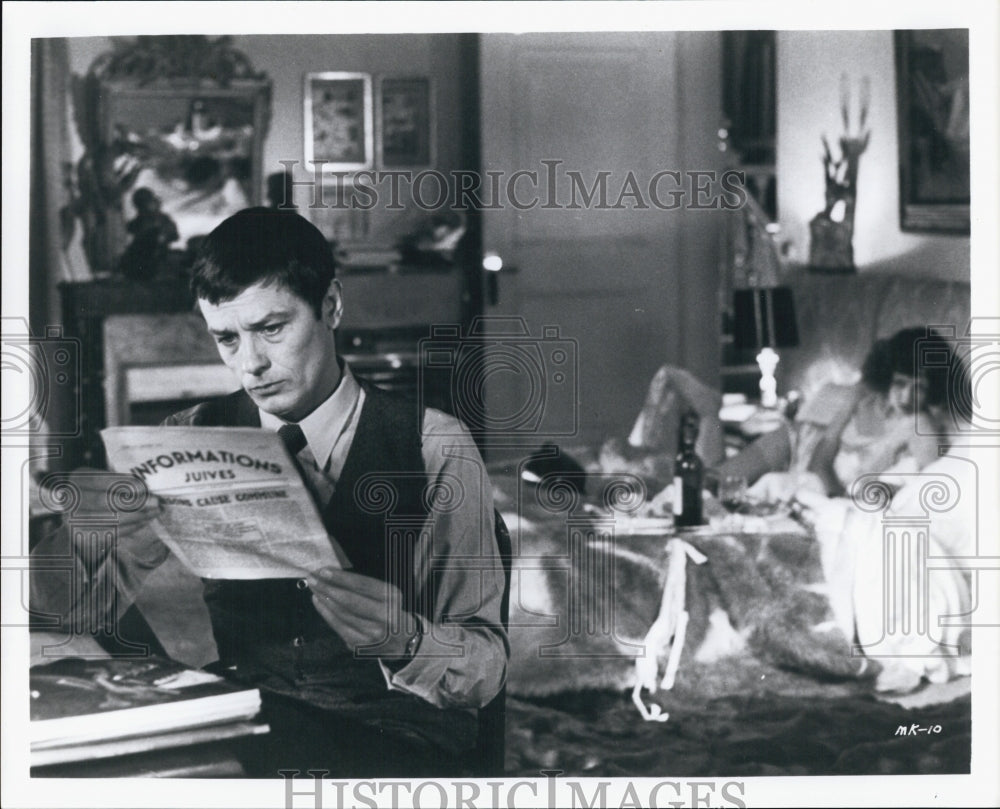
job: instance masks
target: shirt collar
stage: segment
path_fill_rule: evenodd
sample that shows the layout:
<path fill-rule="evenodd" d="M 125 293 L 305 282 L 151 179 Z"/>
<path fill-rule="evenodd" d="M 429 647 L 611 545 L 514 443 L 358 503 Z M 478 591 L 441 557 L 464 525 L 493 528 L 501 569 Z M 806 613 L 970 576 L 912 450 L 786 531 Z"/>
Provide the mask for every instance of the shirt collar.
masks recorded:
<path fill-rule="evenodd" d="M 360 400 L 361 388 L 346 362 L 343 362 L 340 382 L 332 394 L 307 416 L 298 422 L 304 434 L 313 457 L 320 468 L 324 467 L 332 452 L 337 440 L 351 422 L 352 416 Z M 276 431 L 287 423 L 279 417 L 261 410 L 260 419 L 262 428 Z"/>

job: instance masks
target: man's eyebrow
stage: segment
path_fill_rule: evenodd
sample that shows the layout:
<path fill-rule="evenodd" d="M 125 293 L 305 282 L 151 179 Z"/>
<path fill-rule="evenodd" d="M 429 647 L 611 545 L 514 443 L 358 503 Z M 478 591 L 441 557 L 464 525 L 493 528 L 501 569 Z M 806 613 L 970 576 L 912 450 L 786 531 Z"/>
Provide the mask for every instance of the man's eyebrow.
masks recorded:
<path fill-rule="evenodd" d="M 278 310 L 269 312 L 259 319 L 248 324 L 247 328 L 252 331 L 260 329 L 272 322 L 276 320 L 283 320 L 291 317 L 291 312 L 284 310 Z"/>
<path fill-rule="evenodd" d="M 246 328 L 249 331 L 254 331 L 262 328 L 276 320 L 288 319 L 291 313 L 284 310 L 276 310 L 268 313 L 262 317 L 248 324 Z M 209 328 L 208 331 L 215 336 L 222 336 L 234 334 L 236 330 L 228 329 L 215 329 Z"/>

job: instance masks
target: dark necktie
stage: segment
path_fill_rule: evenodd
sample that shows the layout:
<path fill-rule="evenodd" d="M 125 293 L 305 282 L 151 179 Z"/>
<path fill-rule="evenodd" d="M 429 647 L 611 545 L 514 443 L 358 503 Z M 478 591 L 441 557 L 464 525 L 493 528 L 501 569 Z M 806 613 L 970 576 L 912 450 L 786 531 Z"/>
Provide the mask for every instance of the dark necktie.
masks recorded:
<path fill-rule="evenodd" d="M 284 424 L 278 431 L 278 435 L 285 445 L 294 460 L 298 454 L 307 444 L 306 438 L 301 428 L 298 424 Z"/>
<path fill-rule="evenodd" d="M 299 457 L 299 453 L 307 447 L 307 440 L 299 424 L 286 424 L 279 429 L 277 434 L 288 450 L 295 468 L 320 511 L 321 514 L 332 492 L 332 487 L 326 480 L 325 476 L 309 462 L 305 462 Z"/>

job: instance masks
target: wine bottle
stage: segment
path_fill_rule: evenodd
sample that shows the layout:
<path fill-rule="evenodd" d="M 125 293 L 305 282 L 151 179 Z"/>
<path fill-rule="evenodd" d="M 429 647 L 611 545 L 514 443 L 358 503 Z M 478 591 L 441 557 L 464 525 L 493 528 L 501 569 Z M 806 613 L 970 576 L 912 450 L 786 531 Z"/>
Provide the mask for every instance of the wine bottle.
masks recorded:
<path fill-rule="evenodd" d="M 680 528 L 703 525 L 702 495 L 704 468 L 702 461 L 695 451 L 695 446 L 699 431 L 699 419 L 695 412 L 689 411 L 682 417 L 679 431 L 678 452 L 675 460 L 674 477 L 674 495 L 673 510 L 675 526 Z"/>

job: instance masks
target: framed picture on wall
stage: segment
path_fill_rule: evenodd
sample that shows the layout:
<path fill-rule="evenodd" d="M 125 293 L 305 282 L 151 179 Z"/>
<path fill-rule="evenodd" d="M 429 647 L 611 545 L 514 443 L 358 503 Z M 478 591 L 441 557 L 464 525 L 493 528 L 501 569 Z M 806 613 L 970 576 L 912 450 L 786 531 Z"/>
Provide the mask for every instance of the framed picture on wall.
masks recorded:
<path fill-rule="evenodd" d="M 374 141 L 372 80 L 370 74 L 353 72 L 321 72 L 306 74 L 304 92 L 304 157 L 307 168 L 311 169 L 317 162 L 322 161 L 322 172 L 353 171 L 374 168 Z"/>
<path fill-rule="evenodd" d="M 899 139 L 901 229 L 905 231 L 970 233 L 970 167 L 969 42 L 967 29 L 897 30 L 895 37 Z"/>
<path fill-rule="evenodd" d="M 434 164 L 434 108 L 433 87 L 430 77 L 385 77 L 380 81 L 378 102 L 379 164 L 386 168 L 414 168 L 429 167 Z"/>

